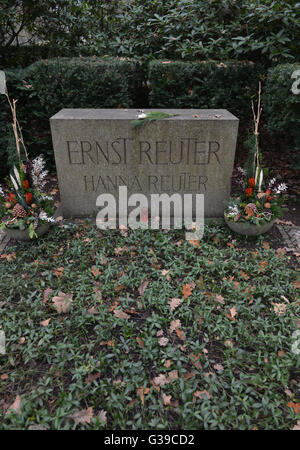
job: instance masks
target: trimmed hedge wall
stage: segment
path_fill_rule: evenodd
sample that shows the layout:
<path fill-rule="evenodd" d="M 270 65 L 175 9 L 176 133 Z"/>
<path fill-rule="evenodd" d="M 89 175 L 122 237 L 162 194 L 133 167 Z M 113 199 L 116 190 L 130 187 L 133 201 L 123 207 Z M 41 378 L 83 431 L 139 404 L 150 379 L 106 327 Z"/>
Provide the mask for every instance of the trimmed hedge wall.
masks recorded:
<path fill-rule="evenodd" d="M 143 75 L 143 69 L 138 61 L 121 58 L 102 58 L 90 57 L 88 58 L 57 58 L 39 61 L 23 70 L 7 71 L 7 85 L 11 98 L 18 98 L 17 111 L 18 117 L 23 130 L 24 138 L 30 151 L 31 156 L 42 153 L 46 155 L 54 168 L 54 160 L 49 121 L 50 117 L 63 108 L 123 108 L 138 107 L 145 97 L 145 90 L 142 83 Z M 1 95 L 0 104 L 1 111 L 0 116 L 0 125 L 1 135 L 6 134 L 5 138 L 0 141 L 0 157 L 5 159 L 6 150 L 8 141 L 5 129 L 10 122 L 11 118 L 5 97 Z M 25 85 L 22 80 L 26 81 Z"/>
<path fill-rule="evenodd" d="M 32 157 L 43 153 L 54 168 L 54 159 L 49 122 L 49 118 L 62 108 L 143 108 L 147 107 L 154 108 L 226 108 L 241 120 L 240 129 L 252 121 L 251 99 L 257 96 L 258 80 L 267 78 L 263 88 L 263 120 L 267 122 L 269 130 L 272 134 L 286 132 L 294 135 L 296 144 L 300 149 L 300 95 L 292 94 L 291 87 L 294 81 L 291 77 L 294 70 L 300 69 L 300 64 L 278 66 L 267 71 L 262 66 L 247 62 L 229 62 L 219 63 L 212 61 L 207 62 L 153 61 L 148 66 L 136 60 L 117 58 L 79 57 L 81 58 L 57 58 L 39 61 L 24 69 L 5 70 L 10 97 L 18 99 L 17 108 L 18 118 L 23 130 L 25 142 Z M 5 97 L 0 95 L 0 176 L 8 172 L 6 161 L 12 162 L 12 157 L 15 153 L 13 137 L 11 131 L 11 114 Z"/>
<path fill-rule="evenodd" d="M 171 61 L 152 61 L 149 66 L 149 74 L 150 90 L 149 99 L 150 107 L 162 108 L 166 107 L 173 108 L 216 108 L 227 109 L 241 119 L 251 118 L 251 98 L 256 94 L 258 87 L 258 82 L 264 72 L 264 67 L 250 62 L 229 62 L 219 63 L 212 61 L 197 61 L 193 62 Z"/>
<path fill-rule="evenodd" d="M 270 133 L 276 136 L 284 134 L 292 135 L 294 139 L 295 147 L 299 152 L 300 148 L 300 93 L 296 94 L 292 92 L 292 87 L 296 80 L 292 75 L 296 70 L 299 71 L 297 79 L 300 79 L 300 63 L 296 64 L 290 64 L 280 65 L 269 69 L 264 90 L 263 103 L 264 113 L 267 119 L 267 126 Z M 298 89 L 300 89 L 300 83 L 298 83 Z"/>

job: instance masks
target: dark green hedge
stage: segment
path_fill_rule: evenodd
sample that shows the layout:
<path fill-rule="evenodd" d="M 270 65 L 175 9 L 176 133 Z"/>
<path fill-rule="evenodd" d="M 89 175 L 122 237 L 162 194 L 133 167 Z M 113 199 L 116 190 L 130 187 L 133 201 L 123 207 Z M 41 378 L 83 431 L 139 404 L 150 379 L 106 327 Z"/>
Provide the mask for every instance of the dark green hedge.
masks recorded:
<path fill-rule="evenodd" d="M 270 133 L 276 136 L 287 134 L 291 135 L 294 139 L 295 148 L 300 151 L 300 93 L 296 94 L 292 92 L 292 87 L 297 80 L 291 76 L 295 71 L 299 71 L 297 77 L 298 81 L 300 78 L 300 63 L 296 64 L 291 64 L 279 65 L 273 68 L 269 69 L 264 91 L 263 102 L 264 113 L 267 119 L 267 126 Z M 300 89 L 300 81 L 297 88 Z"/>
<path fill-rule="evenodd" d="M 291 77 L 294 70 L 300 69 L 300 65 L 290 65 L 278 66 L 266 72 L 262 66 L 247 62 L 229 62 L 219 63 L 211 61 L 207 62 L 153 61 L 147 66 L 141 65 L 139 61 L 122 58 L 106 58 L 88 57 L 84 58 L 59 58 L 39 61 L 24 69 L 6 70 L 8 88 L 11 98 L 18 99 L 18 117 L 23 130 L 25 141 L 32 157 L 43 152 L 54 169 L 54 160 L 49 122 L 49 118 L 62 108 L 146 108 L 150 103 L 150 108 L 226 108 L 240 119 L 240 129 L 245 125 L 249 126 L 252 120 L 251 99 L 257 95 L 258 81 L 267 77 L 263 87 L 263 120 L 267 121 L 270 132 L 274 134 L 285 132 L 294 134 L 296 146 L 300 146 L 299 105 L 300 95 L 292 95 L 291 88 L 294 81 Z M 7 160 L 12 161 L 14 144 L 11 132 L 11 117 L 5 96 L 0 96 L 0 177 L 7 171 Z"/>
<path fill-rule="evenodd" d="M 152 61 L 149 66 L 149 74 L 150 90 L 149 99 L 150 107 L 162 108 L 166 107 L 175 108 L 225 108 L 242 119 L 251 117 L 251 98 L 257 92 L 259 79 L 263 76 L 264 70 L 262 66 L 254 64 L 250 62 L 229 62 L 219 63 L 212 61 L 197 61 L 193 62 L 171 61 Z"/>
<path fill-rule="evenodd" d="M 24 137 L 32 156 L 41 153 L 46 155 L 53 167 L 54 162 L 49 122 L 51 116 L 63 108 L 125 108 L 136 107 L 140 105 L 140 101 L 144 101 L 144 89 L 142 85 L 143 69 L 138 62 L 123 58 L 56 58 L 49 60 L 44 60 L 36 62 L 24 70 L 7 71 L 7 83 L 11 98 L 18 98 L 18 117 L 24 131 Z M 0 116 L 0 122 L 1 136 L 5 136 L 0 142 L 0 155 L 5 162 L 7 151 L 7 132 L 5 133 L 6 126 L 11 120 L 5 97 L 1 95 L 0 104 L 1 111 Z"/>

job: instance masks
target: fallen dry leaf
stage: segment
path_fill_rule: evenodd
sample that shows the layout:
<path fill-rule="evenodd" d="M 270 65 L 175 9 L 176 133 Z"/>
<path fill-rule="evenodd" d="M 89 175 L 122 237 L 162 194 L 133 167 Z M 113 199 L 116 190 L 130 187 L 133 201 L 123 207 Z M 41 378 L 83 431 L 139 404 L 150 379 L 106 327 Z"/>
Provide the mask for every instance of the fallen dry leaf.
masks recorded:
<path fill-rule="evenodd" d="M 272 306 L 273 304 L 275 314 L 277 314 L 279 316 L 285 314 L 287 306 L 287 304 L 281 303 L 272 303 Z"/>
<path fill-rule="evenodd" d="M 163 397 L 163 401 L 165 406 L 170 406 L 171 404 L 171 400 L 172 396 L 170 395 L 166 395 L 164 392 L 162 396 Z"/>
<path fill-rule="evenodd" d="M 168 378 L 163 374 L 159 374 L 158 376 L 153 379 L 153 381 L 155 385 L 160 387 L 168 383 Z"/>
<path fill-rule="evenodd" d="M 181 327 L 181 323 L 179 319 L 178 319 L 171 321 L 169 330 L 170 332 L 171 333 L 175 331 L 177 329 Z"/>
<path fill-rule="evenodd" d="M 8 261 L 12 261 L 15 257 L 16 259 L 16 252 L 14 252 L 10 254 L 2 254 L 1 253 L 0 258 L 5 259 Z"/>
<path fill-rule="evenodd" d="M 97 379 L 101 376 L 101 374 L 99 371 L 98 373 L 92 374 L 90 374 L 86 377 L 85 382 L 86 384 L 91 383 Z"/>
<path fill-rule="evenodd" d="M 93 416 L 93 408 L 91 407 L 88 408 L 83 410 L 79 410 L 75 411 L 72 415 L 68 416 L 69 418 L 73 419 L 76 424 L 80 424 L 90 423 Z"/>
<path fill-rule="evenodd" d="M 102 272 L 97 268 L 98 267 L 94 265 L 91 267 L 91 271 L 94 277 L 95 277 L 99 276 Z"/>
<path fill-rule="evenodd" d="M 221 304 L 225 304 L 224 297 L 222 295 L 216 294 L 214 298 L 215 301 Z"/>
<path fill-rule="evenodd" d="M 226 314 L 226 318 L 227 317 L 231 320 L 235 320 L 235 317 L 237 313 L 236 307 L 234 305 L 229 311 L 231 312 L 228 314 Z"/>
<path fill-rule="evenodd" d="M 40 326 L 41 325 L 45 327 L 48 326 L 51 320 L 51 318 L 47 319 L 43 321 L 40 322 Z"/>
<path fill-rule="evenodd" d="M 216 370 L 221 371 L 225 370 L 224 369 L 224 367 L 220 364 L 216 364 L 212 367 Z"/>
<path fill-rule="evenodd" d="M 64 267 L 60 267 L 53 270 L 54 275 L 58 277 L 62 277 L 64 269 Z"/>
<path fill-rule="evenodd" d="M 190 284 L 186 284 L 182 286 L 182 293 L 185 299 L 189 297 L 191 294 L 192 296 L 192 288 Z"/>
<path fill-rule="evenodd" d="M 300 430 L 300 419 L 299 419 L 296 424 L 293 428 L 292 430 Z"/>
<path fill-rule="evenodd" d="M 300 287 L 300 280 L 295 280 L 293 283 L 293 285 L 295 289 L 299 289 Z"/>
<path fill-rule="evenodd" d="M 202 400 L 203 399 L 208 399 L 208 401 L 211 397 L 211 396 L 208 391 L 204 389 L 203 391 L 198 391 L 200 390 L 195 391 L 193 395 L 194 395 L 194 402 L 196 402 L 196 398 L 198 398 Z"/>
<path fill-rule="evenodd" d="M 45 290 L 43 294 L 43 303 L 47 303 L 48 299 L 49 301 L 49 296 L 52 294 L 53 290 L 54 289 L 48 288 L 46 289 Z"/>
<path fill-rule="evenodd" d="M 87 314 L 90 315 L 94 315 L 99 314 L 99 312 L 96 307 L 93 306 L 87 310 Z"/>
<path fill-rule="evenodd" d="M 144 340 L 139 337 L 136 337 L 136 340 L 139 346 L 143 348 L 144 348 Z"/>
<path fill-rule="evenodd" d="M 123 311 L 119 309 L 116 309 L 112 312 L 114 312 L 115 317 L 123 319 L 129 319 L 130 317 L 130 315 L 129 315 Z"/>
<path fill-rule="evenodd" d="M 168 301 L 168 303 L 172 312 L 183 302 L 183 300 L 178 298 L 172 298 L 172 299 Z"/>
<path fill-rule="evenodd" d="M 15 413 L 20 414 L 21 406 L 22 399 L 21 398 L 19 394 L 18 394 L 15 399 L 15 400 L 12 404 L 7 410 L 5 415 L 7 415 L 11 413 L 12 412 L 17 412 Z"/>
<path fill-rule="evenodd" d="M 158 341 L 159 345 L 161 346 L 165 346 L 167 345 L 169 341 L 168 338 L 164 337 L 161 337 Z"/>
<path fill-rule="evenodd" d="M 144 280 L 141 284 L 138 289 L 138 291 L 141 296 L 144 295 L 145 291 L 148 286 L 149 282 L 148 280 Z"/>
<path fill-rule="evenodd" d="M 295 403 L 290 401 L 290 402 L 287 403 L 287 406 L 293 409 L 295 413 L 295 414 L 299 414 L 300 412 L 300 401 L 299 403 Z"/>
<path fill-rule="evenodd" d="M 59 314 L 69 312 L 71 305 L 72 301 L 72 296 L 69 295 L 59 291 L 58 296 L 53 296 L 52 300 L 54 307 Z"/>

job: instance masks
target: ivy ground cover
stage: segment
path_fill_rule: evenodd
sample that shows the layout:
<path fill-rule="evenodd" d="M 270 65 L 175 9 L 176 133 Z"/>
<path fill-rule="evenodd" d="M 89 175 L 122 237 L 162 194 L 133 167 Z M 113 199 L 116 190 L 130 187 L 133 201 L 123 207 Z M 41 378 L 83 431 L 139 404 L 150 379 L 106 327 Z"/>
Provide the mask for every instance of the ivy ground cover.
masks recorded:
<path fill-rule="evenodd" d="M 45 238 L 35 242 L 10 244 L 0 258 L 0 325 L 6 336 L 6 354 L 0 356 L 0 429 L 186 429 L 292 429 L 300 426 L 300 400 L 299 355 L 296 338 L 299 325 L 299 309 L 296 258 L 281 249 L 273 249 L 266 237 L 250 241 L 234 238 L 226 228 L 216 224 L 207 225 L 203 241 L 186 242 L 183 231 L 101 231 L 89 224 L 77 220 L 77 223 L 64 223 L 52 230 Z"/>

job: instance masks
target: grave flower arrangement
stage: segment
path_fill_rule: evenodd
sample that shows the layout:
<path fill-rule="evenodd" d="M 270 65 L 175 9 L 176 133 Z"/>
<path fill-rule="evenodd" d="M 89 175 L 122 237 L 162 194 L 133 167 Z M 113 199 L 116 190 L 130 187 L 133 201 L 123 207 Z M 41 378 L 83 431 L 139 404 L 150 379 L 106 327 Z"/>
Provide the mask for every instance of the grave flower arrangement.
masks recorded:
<path fill-rule="evenodd" d="M 13 117 L 13 121 L 12 126 L 15 140 L 18 163 L 14 165 L 6 179 L 6 187 L 0 185 L 0 229 L 9 230 L 13 229 L 26 230 L 30 238 L 38 237 L 37 232 L 41 226 L 55 221 L 53 216 L 55 207 L 53 197 L 45 192 L 46 178 L 48 172 L 45 168 L 45 162 L 42 155 L 30 161 L 25 145 L 20 126 L 16 114 L 16 100 L 11 101 L 8 95 L 5 82 L 5 75 L 3 71 L 0 74 L 0 93 L 5 94 L 7 98 Z"/>
<path fill-rule="evenodd" d="M 269 169 L 261 167 L 262 155 L 259 149 L 259 134 L 258 130 L 261 113 L 261 86 L 259 85 L 257 113 L 254 110 L 254 106 L 252 101 L 252 108 L 254 120 L 254 131 L 247 141 L 248 152 L 248 160 L 244 168 L 239 167 L 234 170 L 233 179 L 239 191 L 238 195 L 231 197 L 224 212 L 226 222 L 246 223 L 258 226 L 274 222 L 276 218 L 281 218 L 286 208 L 284 207 L 287 197 L 286 193 L 287 189 L 287 185 L 274 177 L 270 177 L 270 173 Z"/>

